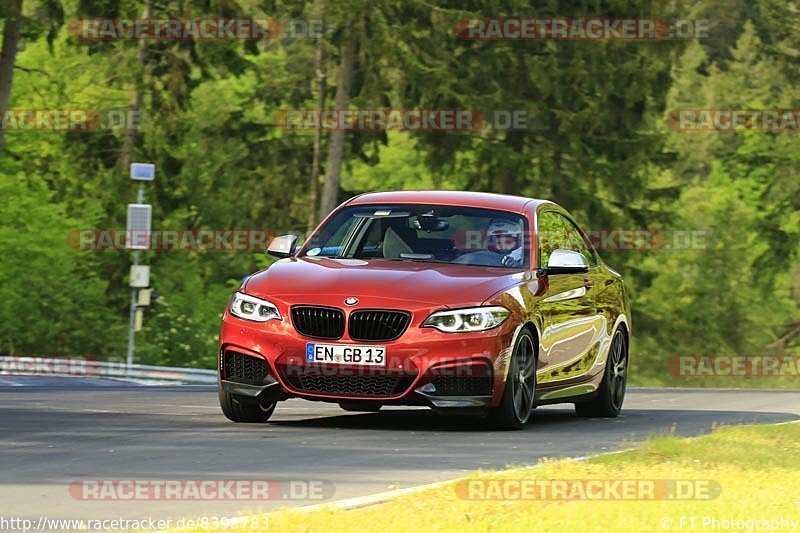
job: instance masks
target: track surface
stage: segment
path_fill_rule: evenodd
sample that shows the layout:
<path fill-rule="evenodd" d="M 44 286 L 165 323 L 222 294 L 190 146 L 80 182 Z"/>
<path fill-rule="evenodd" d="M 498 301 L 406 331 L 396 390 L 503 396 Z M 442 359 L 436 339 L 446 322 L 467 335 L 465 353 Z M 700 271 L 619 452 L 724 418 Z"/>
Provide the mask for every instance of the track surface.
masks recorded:
<path fill-rule="evenodd" d="M 228 516 L 244 510 L 267 510 L 288 505 L 306 505 L 320 501 L 274 501 L 256 504 L 246 501 L 183 502 L 167 501 L 89 501 L 72 498 L 68 489 L 70 482 L 82 479 L 218 479 L 323 480 L 334 485 L 336 500 L 462 476 L 467 471 L 483 468 L 501 468 L 511 464 L 533 464 L 544 457 L 577 456 L 613 450 L 638 442 L 651 434 L 673 431 L 683 435 L 701 434 L 720 424 L 765 423 L 800 419 L 800 391 L 631 389 L 622 416 L 612 420 L 578 419 L 569 405 L 536 409 L 534 421 L 520 432 L 492 432 L 470 419 L 438 415 L 428 410 L 395 408 L 374 414 L 344 413 L 336 405 L 292 400 L 279 405 L 269 425 L 233 424 L 224 419 L 219 410 L 215 391 L 207 387 L 137 387 L 99 380 L 89 382 L 72 378 L 0 378 L 0 498 L 3 516 L 81 518 L 86 519 L 197 516 Z"/>

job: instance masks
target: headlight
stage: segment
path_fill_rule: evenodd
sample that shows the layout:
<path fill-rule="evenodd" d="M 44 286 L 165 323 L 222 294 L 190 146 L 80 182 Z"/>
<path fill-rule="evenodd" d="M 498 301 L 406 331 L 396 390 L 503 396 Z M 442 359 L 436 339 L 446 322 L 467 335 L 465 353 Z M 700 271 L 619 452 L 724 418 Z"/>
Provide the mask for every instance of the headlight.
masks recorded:
<path fill-rule="evenodd" d="M 505 307 L 494 306 L 492 307 L 480 307 L 464 309 L 441 311 L 433 313 L 423 322 L 422 326 L 433 327 L 443 332 L 465 332 L 482 331 L 494 328 L 502 324 L 511 313 Z"/>
<path fill-rule="evenodd" d="M 240 292 L 236 292 L 230 306 L 229 310 L 235 316 L 247 320 L 259 322 L 265 322 L 272 319 L 276 319 L 281 320 L 281 316 L 276 306 L 270 302 Z"/>

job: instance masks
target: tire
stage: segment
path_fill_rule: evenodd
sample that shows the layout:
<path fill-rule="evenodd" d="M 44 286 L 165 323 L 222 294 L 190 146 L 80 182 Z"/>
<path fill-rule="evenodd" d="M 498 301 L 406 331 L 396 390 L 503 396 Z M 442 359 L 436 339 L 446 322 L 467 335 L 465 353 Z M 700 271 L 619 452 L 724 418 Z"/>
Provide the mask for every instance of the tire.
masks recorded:
<path fill-rule="evenodd" d="M 612 340 L 604 374 L 598 391 L 592 400 L 575 404 L 576 413 L 582 417 L 605 418 L 614 418 L 620 413 L 624 400 L 627 382 L 629 356 L 627 338 L 621 330 L 617 330 Z"/>
<path fill-rule="evenodd" d="M 531 416 L 536 387 L 536 351 L 534 337 L 526 328 L 520 334 L 514 346 L 502 398 L 499 406 L 491 408 L 487 419 L 491 425 L 499 429 L 522 429 Z"/>
<path fill-rule="evenodd" d="M 377 412 L 381 409 L 382 405 L 377 403 L 363 402 L 342 402 L 338 404 L 343 410 L 351 412 Z"/>
<path fill-rule="evenodd" d="M 249 398 L 244 400 L 241 397 L 219 390 L 219 402 L 223 413 L 229 420 L 239 423 L 263 423 L 268 421 L 275 409 L 277 401 L 265 404 L 260 403 Z"/>

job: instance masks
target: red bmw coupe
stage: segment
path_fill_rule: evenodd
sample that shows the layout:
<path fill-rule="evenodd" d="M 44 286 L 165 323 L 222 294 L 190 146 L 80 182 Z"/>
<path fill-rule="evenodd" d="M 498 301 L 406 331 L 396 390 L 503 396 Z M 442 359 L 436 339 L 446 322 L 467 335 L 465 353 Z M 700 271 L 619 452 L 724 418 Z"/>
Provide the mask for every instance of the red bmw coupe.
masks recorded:
<path fill-rule="evenodd" d="M 443 410 L 473 411 L 500 428 L 522 428 L 537 405 L 572 402 L 580 416 L 615 417 L 621 410 L 626 388 L 630 334 L 630 309 L 622 277 L 604 263 L 583 232 L 564 209 L 549 201 L 483 193 L 435 191 L 369 193 L 350 199 L 333 211 L 298 249 L 296 236 L 277 237 L 267 252 L 282 259 L 247 278 L 231 299 L 222 319 L 219 353 L 219 399 L 224 414 L 235 422 L 262 422 L 269 419 L 279 401 L 294 397 L 337 403 L 347 411 L 377 411 L 384 405 L 424 405 Z"/>

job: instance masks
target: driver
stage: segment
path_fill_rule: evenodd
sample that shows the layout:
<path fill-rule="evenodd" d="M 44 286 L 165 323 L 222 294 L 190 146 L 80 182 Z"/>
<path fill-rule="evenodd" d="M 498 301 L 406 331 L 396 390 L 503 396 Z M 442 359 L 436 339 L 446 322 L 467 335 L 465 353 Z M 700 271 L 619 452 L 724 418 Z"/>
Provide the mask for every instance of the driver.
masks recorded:
<path fill-rule="evenodd" d="M 518 267 L 523 265 L 524 261 L 524 248 L 523 244 L 524 236 L 524 231 L 521 223 L 505 219 L 493 219 L 487 230 L 487 249 L 501 255 L 501 262 L 503 266 L 510 267 Z"/>

